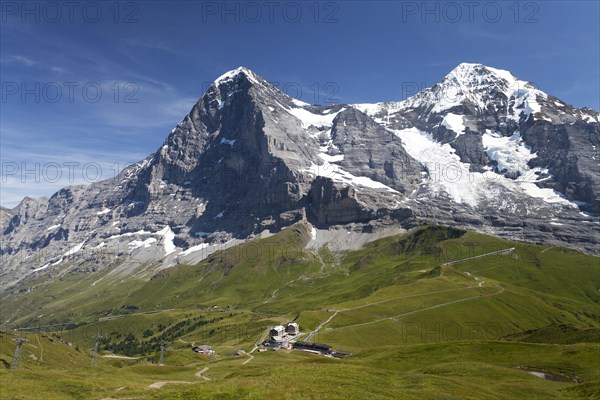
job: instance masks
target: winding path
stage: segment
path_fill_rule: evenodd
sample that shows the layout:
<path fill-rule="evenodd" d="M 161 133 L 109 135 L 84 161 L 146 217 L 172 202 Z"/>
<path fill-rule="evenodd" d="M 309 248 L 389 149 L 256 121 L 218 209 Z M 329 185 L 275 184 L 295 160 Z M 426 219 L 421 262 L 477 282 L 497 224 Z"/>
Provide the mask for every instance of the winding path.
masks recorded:
<path fill-rule="evenodd" d="M 318 333 L 323 327 L 324 326 L 330 322 L 340 311 L 335 311 L 328 319 L 324 321 L 314 330 L 307 336 L 306 341 L 310 341 L 314 335 Z"/>
<path fill-rule="evenodd" d="M 392 316 L 362 323 L 347 325 L 338 327 L 335 329 L 342 329 L 352 327 L 362 326 L 371 324 L 376 323 L 387 320 L 395 320 L 401 317 L 429 310 L 446 306 L 470 300 L 475 299 L 481 298 L 481 294 L 476 296 L 473 296 L 462 299 L 452 301 L 427 307 L 421 309 L 408 312 Z M 505 289 L 501 286 L 497 286 L 498 291 L 491 295 L 496 295 L 502 293 Z"/>
<path fill-rule="evenodd" d="M 199 378 L 201 378 L 208 381 L 208 380 L 212 380 L 211 379 L 203 375 L 209 368 L 210 367 L 204 367 L 203 369 L 195 373 L 195 376 Z"/>
<path fill-rule="evenodd" d="M 423 296 L 442 293 L 465 290 L 474 288 L 474 286 L 465 286 L 467 287 L 437 291 L 400 296 L 388 299 L 383 300 L 360 305 L 358 306 L 336 310 L 331 310 L 335 312 L 327 319 L 323 322 L 314 330 L 310 333 L 306 339 L 306 341 L 310 341 L 323 327 L 327 324 L 340 312 L 350 311 L 371 306 L 385 303 L 401 299 L 408 298 Z"/>
<path fill-rule="evenodd" d="M 448 292 L 459 291 L 475 288 L 471 285 L 465 287 L 425 293 L 400 296 L 392 298 L 348 308 L 336 310 L 332 309 L 334 312 L 328 319 L 324 321 L 314 330 L 307 336 L 306 341 L 309 341 L 340 312 L 349 311 L 389 302 L 405 298 L 417 297 Z M 337 329 L 367 325 L 387 320 L 394 320 L 403 316 L 409 315 L 427 310 L 433 309 L 481 297 L 481 295 L 477 295 L 432 306 L 389 317 L 382 318 L 371 321 L 337 327 Z M 510 254 L 516 249 L 513 247 L 506 249 L 492 252 L 446 263 L 442 265 L 450 265 L 461 262 L 497 254 Z M 465 272 L 466 275 L 475 279 L 478 283 L 478 287 L 482 287 L 485 282 L 478 277 L 473 276 L 470 272 Z M 505 289 L 501 286 L 496 286 L 499 290 L 495 293 L 488 295 L 491 296 L 503 293 Z"/>
<path fill-rule="evenodd" d="M 451 265 L 466 261 L 467 261 L 484 257 L 492 255 L 501 255 L 508 254 L 512 253 L 515 249 L 516 248 L 513 247 L 506 249 L 492 252 L 483 254 L 481 255 L 470 257 L 458 260 L 452 261 L 442 264 L 443 265 Z"/>
<path fill-rule="evenodd" d="M 141 357 L 133 357 L 118 355 L 112 354 L 108 354 L 106 355 L 102 355 L 103 358 L 116 359 L 137 360 Z"/>
<path fill-rule="evenodd" d="M 451 289 L 438 291 L 434 291 L 425 293 L 421 293 L 409 295 L 399 296 L 392 298 L 375 302 L 369 303 L 354 307 L 337 310 L 338 312 L 350 311 L 374 305 L 382 304 L 388 302 L 406 298 L 409 298 L 429 295 L 449 292 L 466 290 L 475 287 L 473 286 L 466 286 L 466 287 Z"/>
<path fill-rule="evenodd" d="M 159 389 L 166 385 L 167 384 L 193 384 L 193 382 L 187 381 L 158 381 L 160 382 L 156 382 L 149 385 L 148 388 Z"/>

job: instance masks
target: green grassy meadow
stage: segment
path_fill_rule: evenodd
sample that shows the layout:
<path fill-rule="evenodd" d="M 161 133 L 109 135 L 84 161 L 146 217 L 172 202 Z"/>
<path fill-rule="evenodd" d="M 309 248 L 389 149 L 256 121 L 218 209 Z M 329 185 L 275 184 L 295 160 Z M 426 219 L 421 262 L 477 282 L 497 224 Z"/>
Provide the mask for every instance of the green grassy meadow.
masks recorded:
<path fill-rule="evenodd" d="M 52 283 L 42 276 L 25 281 L 2 298 L 1 318 L 12 322 L 3 327 L 0 343 L 0 399 L 323 399 L 600 399 L 600 259 L 566 249 L 512 242 L 480 234 L 439 226 L 420 227 L 406 234 L 379 239 L 356 251 L 336 253 L 325 247 L 316 252 L 304 250 L 311 233 L 306 225 L 298 224 L 270 237 L 254 240 L 212 255 L 197 265 L 184 265 L 160 271 L 149 279 L 136 278 L 124 281 L 105 272 L 67 275 Z M 303 338 L 321 326 L 311 339 L 353 354 L 340 360 L 300 351 L 279 350 L 232 356 L 237 349 L 252 351 L 270 326 L 291 321 L 300 323 Z M 17 334 L 26 337 L 19 370 L 10 369 Z M 216 349 L 216 357 L 200 356 L 191 351 L 192 346 L 206 343 Z M 72 324 L 53 328 L 53 332 L 34 330 L 16 332 L 13 328 L 58 324 Z M 95 333 L 102 335 L 97 365 L 90 366 Z M 564 382 L 546 380 L 530 374 L 528 370 L 560 375 Z M 158 365 L 160 341 L 166 341 L 165 365 Z M 508 249 L 512 250 L 459 262 L 455 261 Z M 194 375 L 206 367 L 201 377 Z"/>

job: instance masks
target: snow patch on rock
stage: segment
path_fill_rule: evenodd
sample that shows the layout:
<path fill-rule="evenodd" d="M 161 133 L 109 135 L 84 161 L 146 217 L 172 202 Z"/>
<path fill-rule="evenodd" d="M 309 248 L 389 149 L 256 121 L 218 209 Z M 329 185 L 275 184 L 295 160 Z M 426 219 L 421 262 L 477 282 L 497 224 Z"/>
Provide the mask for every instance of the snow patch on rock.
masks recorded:
<path fill-rule="evenodd" d="M 451 113 L 447 113 L 444 117 L 441 123 L 441 125 L 446 127 L 447 129 L 451 130 L 460 135 L 464 134 L 465 127 L 463 121 L 463 116 Z"/>
<path fill-rule="evenodd" d="M 140 247 L 147 248 L 151 246 L 151 244 L 157 242 L 156 238 L 152 237 L 142 241 L 140 240 L 135 240 L 127 244 L 129 248 L 129 250 L 133 250 Z"/>
<path fill-rule="evenodd" d="M 365 176 L 356 176 L 344 170 L 339 166 L 325 161 L 322 165 L 311 164 L 311 166 L 303 171 L 310 173 L 310 175 L 327 177 L 336 182 L 344 183 L 352 186 L 356 188 L 362 187 L 381 190 L 395 193 L 399 193 L 398 191 L 380 182 L 371 179 Z"/>
<path fill-rule="evenodd" d="M 293 108 L 287 109 L 288 112 L 300 120 L 303 128 L 306 129 L 313 126 L 317 128 L 322 127 L 328 127 L 332 126 L 334 118 L 341 112 L 345 110 L 344 108 L 337 112 L 323 115 L 323 114 L 312 113 L 304 108 L 299 107 L 297 108 Z"/>
<path fill-rule="evenodd" d="M 69 256 L 70 256 L 80 251 L 83 246 L 85 243 L 85 241 L 74 246 L 65 253 L 62 255 L 66 257 Z"/>
<path fill-rule="evenodd" d="M 165 254 L 166 255 L 168 255 L 176 251 L 177 247 L 174 245 L 173 241 L 175 237 L 175 235 L 171 228 L 168 225 L 159 231 L 155 233 L 163 237 L 163 243 Z"/>
<path fill-rule="evenodd" d="M 190 254 L 196 252 L 200 251 L 210 246 L 208 243 L 201 243 L 203 244 L 196 245 L 189 248 L 185 250 L 178 254 L 178 256 L 185 256 Z"/>

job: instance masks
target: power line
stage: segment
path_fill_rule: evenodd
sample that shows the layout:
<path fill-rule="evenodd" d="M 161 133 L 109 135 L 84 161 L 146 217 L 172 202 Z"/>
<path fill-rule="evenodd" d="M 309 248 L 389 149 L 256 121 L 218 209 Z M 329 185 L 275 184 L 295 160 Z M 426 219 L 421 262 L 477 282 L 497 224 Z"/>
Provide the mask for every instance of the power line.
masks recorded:
<path fill-rule="evenodd" d="M 96 361 L 97 353 L 99 349 L 99 342 L 101 338 L 99 331 L 93 338 L 96 340 L 93 352 L 91 364 L 92 366 L 96 365 Z"/>
<path fill-rule="evenodd" d="M 16 346 L 13 358 L 11 365 L 11 369 L 18 369 L 20 365 L 20 359 L 22 343 L 23 343 L 27 340 L 26 339 L 22 337 L 18 337 L 14 339 L 16 343 Z"/>
<path fill-rule="evenodd" d="M 164 356 L 165 342 L 166 341 L 162 340 L 160 342 L 160 352 L 159 365 L 164 365 Z"/>

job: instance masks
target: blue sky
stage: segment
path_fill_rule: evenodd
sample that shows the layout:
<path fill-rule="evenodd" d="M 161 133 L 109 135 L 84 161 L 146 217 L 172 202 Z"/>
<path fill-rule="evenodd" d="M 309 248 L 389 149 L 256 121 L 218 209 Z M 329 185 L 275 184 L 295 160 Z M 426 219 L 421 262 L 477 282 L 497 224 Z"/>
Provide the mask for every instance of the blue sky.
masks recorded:
<path fill-rule="evenodd" d="M 414 88 L 434 85 L 460 62 L 476 62 L 504 69 L 577 107 L 600 108 L 600 7 L 597 1 L 474 2 L 471 7 L 465 2 L 392 2 L 331 1 L 317 2 L 275 1 L 271 2 L 167 1 L 76 2 L 71 7 L 62 2 L 40 2 L 2 1 L 0 33 L 1 102 L 0 121 L 2 172 L 1 205 L 14 207 L 23 196 L 49 195 L 66 184 L 89 182 L 113 176 L 117 170 L 154 152 L 213 80 L 225 71 L 244 65 L 273 82 L 290 94 L 308 102 L 369 102 L 399 100 L 414 92 Z"/>

